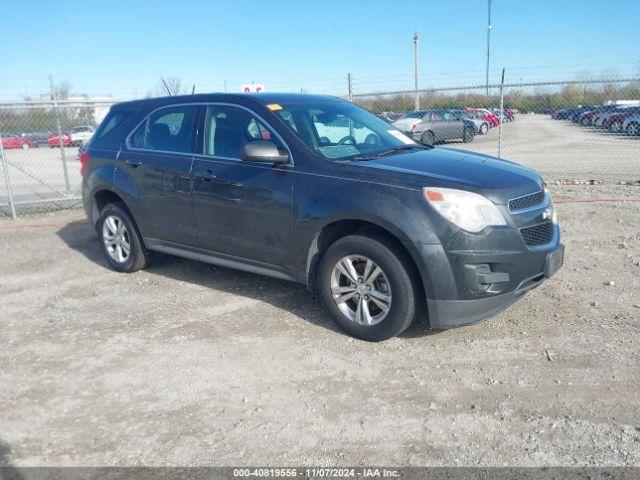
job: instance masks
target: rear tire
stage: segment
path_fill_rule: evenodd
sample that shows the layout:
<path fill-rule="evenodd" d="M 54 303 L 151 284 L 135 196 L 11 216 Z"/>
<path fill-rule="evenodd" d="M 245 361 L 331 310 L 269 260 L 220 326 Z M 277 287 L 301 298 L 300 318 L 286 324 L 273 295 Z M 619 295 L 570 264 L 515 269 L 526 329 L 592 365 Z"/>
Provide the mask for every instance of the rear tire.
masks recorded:
<path fill-rule="evenodd" d="M 117 271 L 130 273 L 144 268 L 148 264 L 149 256 L 136 225 L 123 203 L 109 203 L 102 210 L 97 225 L 97 231 L 100 239 L 103 252 L 111 268 Z"/>
<path fill-rule="evenodd" d="M 488 132 L 489 127 L 487 123 L 482 123 L 479 130 L 479 133 L 484 135 L 485 134 Z"/>
<path fill-rule="evenodd" d="M 617 120 L 613 122 L 612 122 L 609 127 L 609 131 L 612 133 L 620 133 L 622 130 L 622 122 Z"/>
<path fill-rule="evenodd" d="M 465 127 L 463 131 L 463 142 L 465 143 L 469 143 L 473 140 L 475 136 L 475 132 L 473 128 L 471 127 Z"/>
<path fill-rule="evenodd" d="M 414 321 L 421 309 L 421 296 L 419 284 L 409 259 L 392 243 L 382 238 L 377 238 L 361 235 L 349 235 L 338 240 L 328 248 L 321 260 L 318 277 L 320 296 L 338 326 L 353 336 L 368 341 L 383 341 L 398 335 L 406 329 Z"/>
<path fill-rule="evenodd" d="M 422 133 L 421 140 L 423 144 L 432 145 L 435 143 L 435 139 L 434 134 L 430 131 L 429 131 Z"/>

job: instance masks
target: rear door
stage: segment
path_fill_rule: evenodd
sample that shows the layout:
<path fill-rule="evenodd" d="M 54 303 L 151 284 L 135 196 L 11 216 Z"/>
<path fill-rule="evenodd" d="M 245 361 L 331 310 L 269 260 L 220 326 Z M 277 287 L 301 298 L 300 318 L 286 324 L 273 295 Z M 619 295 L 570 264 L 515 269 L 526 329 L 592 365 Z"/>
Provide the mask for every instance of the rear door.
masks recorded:
<path fill-rule="evenodd" d="M 285 146 L 274 131 L 257 114 L 238 106 L 226 104 L 210 104 L 204 119 L 202 155 L 197 155 L 194 161 L 193 206 L 198 229 L 200 246 L 210 251 L 280 267 L 291 264 L 293 204 L 292 188 L 293 166 L 248 162 L 240 159 L 241 152 L 247 142 L 271 140 L 283 151 L 287 151 Z"/>
<path fill-rule="evenodd" d="M 442 123 L 443 139 L 448 140 L 458 139 L 462 138 L 463 132 L 463 122 L 454 114 L 450 112 L 442 112 L 441 116 L 442 118 Z"/>
<path fill-rule="evenodd" d="M 199 111 L 198 105 L 180 105 L 162 108 L 152 113 L 145 122 L 138 127 L 128 139 L 129 148 L 121 153 L 119 159 L 132 178 L 136 178 L 141 197 L 141 206 L 144 213 L 145 236 L 147 240 L 156 240 L 194 246 L 197 244 L 197 231 L 191 198 L 192 166 Z"/>

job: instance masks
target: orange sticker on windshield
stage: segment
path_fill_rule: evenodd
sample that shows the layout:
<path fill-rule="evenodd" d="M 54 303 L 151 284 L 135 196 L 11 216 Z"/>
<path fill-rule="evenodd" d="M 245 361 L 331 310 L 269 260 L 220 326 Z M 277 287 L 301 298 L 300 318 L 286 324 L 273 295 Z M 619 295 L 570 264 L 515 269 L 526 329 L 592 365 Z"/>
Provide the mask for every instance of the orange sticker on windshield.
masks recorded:
<path fill-rule="evenodd" d="M 268 104 L 267 107 L 268 108 L 273 111 L 275 111 L 282 110 L 282 106 L 278 104 Z"/>

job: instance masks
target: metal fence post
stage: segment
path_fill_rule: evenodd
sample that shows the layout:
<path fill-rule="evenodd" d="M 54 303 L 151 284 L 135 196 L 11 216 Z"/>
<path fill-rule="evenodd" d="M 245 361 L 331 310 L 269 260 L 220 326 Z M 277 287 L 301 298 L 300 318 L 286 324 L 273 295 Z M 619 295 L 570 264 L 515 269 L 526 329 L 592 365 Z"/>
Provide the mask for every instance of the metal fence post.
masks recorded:
<path fill-rule="evenodd" d="M 13 219 L 16 220 L 16 212 L 13 197 L 7 162 L 6 161 L 4 153 L 4 149 L 2 143 L 2 136 L 0 131 L 0 158 L 2 162 L 3 169 L 8 197 L 11 213 Z"/>
<path fill-rule="evenodd" d="M 65 183 L 65 187 L 66 195 L 70 195 L 70 183 L 69 179 L 66 155 L 64 149 L 64 144 L 62 136 L 62 132 L 60 118 L 60 114 L 55 91 L 52 75 L 49 75 L 49 77 L 51 92 L 56 118 L 58 134 L 59 146 L 61 153 Z"/>
<path fill-rule="evenodd" d="M 352 84 L 352 78 L 351 73 L 349 73 L 347 74 L 348 92 L 348 99 L 351 103 L 353 101 Z"/>
<path fill-rule="evenodd" d="M 502 69 L 502 74 L 500 88 L 500 116 L 499 120 L 498 143 L 498 157 L 501 158 L 502 136 L 502 129 L 504 117 L 504 86 L 505 68 Z"/>

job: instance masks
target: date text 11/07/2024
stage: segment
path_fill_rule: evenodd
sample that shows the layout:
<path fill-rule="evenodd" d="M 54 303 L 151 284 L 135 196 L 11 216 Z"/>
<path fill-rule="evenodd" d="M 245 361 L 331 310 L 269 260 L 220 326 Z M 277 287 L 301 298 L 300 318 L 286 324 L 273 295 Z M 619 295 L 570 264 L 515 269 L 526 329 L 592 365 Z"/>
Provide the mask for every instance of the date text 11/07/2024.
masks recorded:
<path fill-rule="evenodd" d="M 394 469 L 378 468 L 279 468 L 238 468 L 233 470 L 233 476 L 240 478 L 246 477 L 289 478 L 301 477 L 306 478 L 354 478 L 358 477 L 365 478 L 394 478 L 400 476 L 400 472 Z"/>

